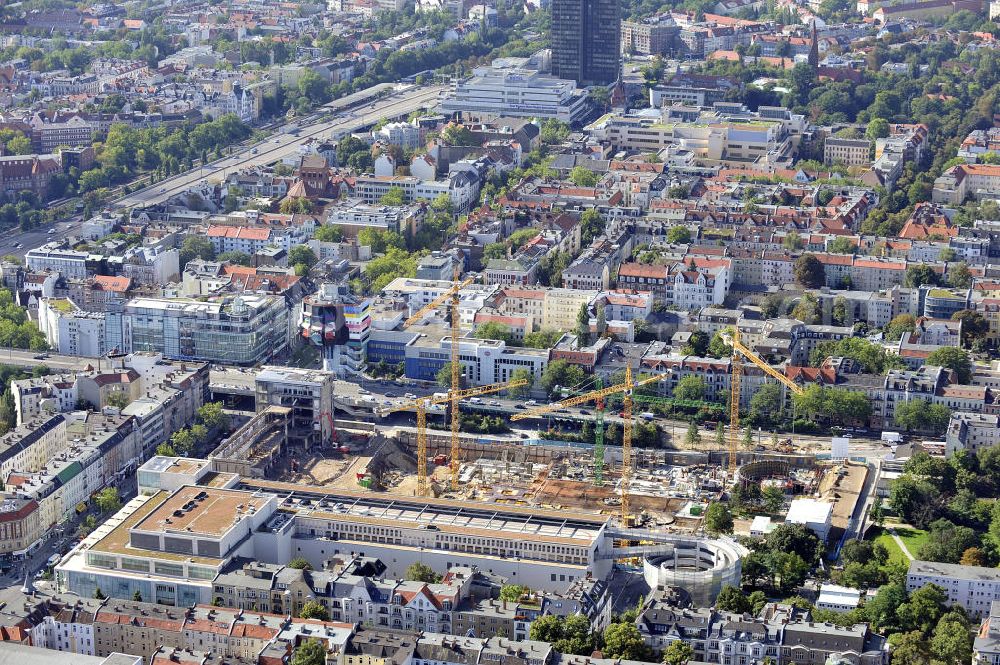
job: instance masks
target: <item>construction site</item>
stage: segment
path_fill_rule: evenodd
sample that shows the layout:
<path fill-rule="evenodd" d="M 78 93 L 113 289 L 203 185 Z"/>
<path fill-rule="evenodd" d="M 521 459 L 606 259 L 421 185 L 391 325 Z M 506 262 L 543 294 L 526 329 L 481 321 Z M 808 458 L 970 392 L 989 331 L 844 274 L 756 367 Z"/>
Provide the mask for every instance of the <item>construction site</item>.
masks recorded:
<path fill-rule="evenodd" d="M 817 465 L 816 456 L 786 444 L 773 450 L 741 445 L 740 413 L 732 407 L 725 444 L 714 450 L 683 451 L 632 447 L 634 390 L 664 379 L 666 375 L 633 376 L 627 367 L 622 383 L 571 393 L 560 400 L 523 409 L 509 416 L 509 421 L 537 419 L 583 405 L 594 408 L 593 440 L 581 442 L 559 442 L 542 439 L 526 439 L 523 431 L 505 435 L 470 434 L 461 430 L 459 412 L 463 401 L 481 402 L 480 396 L 504 393 L 525 386 L 523 379 L 469 388 L 462 387 L 458 349 L 460 332 L 455 311 L 458 290 L 468 282 L 457 284 L 406 320 L 405 327 L 451 302 L 451 388 L 446 392 L 394 401 L 379 408 L 375 416 L 405 411 L 415 415 L 416 425 L 378 425 L 362 420 L 340 421 L 328 445 L 300 447 L 301 437 L 290 434 L 316 420 L 333 424 L 333 389 L 317 390 L 318 400 L 295 397 L 267 406 L 258 403 L 258 415 L 216 450 L 216 466 L 239 475 L 329 491 L 359 491 L 391 496 L 442 499 L 558 511 L 603 517 L 625 527 L 657 528 L 680 533 L 694 533 L 701 529 L 706 508 L 738 486 L 758 493 L 766 487 L 780 489 L 786 505 L 799 497 L 828 504 L 837 527 L 847 528 L 867 474 L 865 465 L 835 464 Z M 733 350 L 730 405 L 739 405 L 743 364 L 758 366 L 792 393 L 801 393 L 800 387 L 772 368 L 740 342 L 737 332 L 726 338 Z M 606 400 L 620 402 L 621 446 L 606 446 L 603 420 Z M 445 430 L 427 427 L 428 412 L 443 415 Z M 319 412 L 313 410 L 326 399 L 332 400 Z M 778 518 L 783 512 L 774 506 L 771 512 Z"/>

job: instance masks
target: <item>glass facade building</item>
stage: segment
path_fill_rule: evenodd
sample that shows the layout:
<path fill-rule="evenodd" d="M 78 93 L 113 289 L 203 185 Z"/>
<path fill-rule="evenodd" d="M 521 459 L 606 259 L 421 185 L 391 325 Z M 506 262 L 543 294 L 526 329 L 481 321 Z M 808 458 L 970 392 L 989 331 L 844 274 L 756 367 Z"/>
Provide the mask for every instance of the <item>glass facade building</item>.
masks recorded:
<path fill-rule="evenodd" d="M 608 85 L 618 81 L 620 74 L 621 14 L 620 3 L 616 0 L 552 0 L 551 8 L 552 14 L 552 72 L 555 77 L 575 81 L 579 86 Z"/>

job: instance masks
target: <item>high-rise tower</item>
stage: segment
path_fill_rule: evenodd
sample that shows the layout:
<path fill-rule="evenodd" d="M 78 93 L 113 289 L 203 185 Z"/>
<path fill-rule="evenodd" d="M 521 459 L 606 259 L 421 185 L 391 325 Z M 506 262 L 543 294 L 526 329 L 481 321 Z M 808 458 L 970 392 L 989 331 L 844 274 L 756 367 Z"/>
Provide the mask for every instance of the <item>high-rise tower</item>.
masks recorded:
<path fill-rule="evenodd" d="M 620 78 L 620 55 L 621 23 L 620 0 L 552 0 L 552 72 L 557 77 L 574 81 L 581 86 L 612 84 Z"/>

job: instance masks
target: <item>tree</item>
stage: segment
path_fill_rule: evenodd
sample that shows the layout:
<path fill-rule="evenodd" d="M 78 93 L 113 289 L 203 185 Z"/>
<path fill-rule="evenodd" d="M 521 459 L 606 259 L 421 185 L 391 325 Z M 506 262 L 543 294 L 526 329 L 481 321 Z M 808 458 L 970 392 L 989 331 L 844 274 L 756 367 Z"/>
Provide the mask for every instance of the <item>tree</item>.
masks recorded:
<path fill-rule="evenodd" d="M 954 347 L 938 347 L 926 358 L 925 365 L 936 366 L 946 368 L 951 370 L 955 373 L 958 383 L 963 384 L 967 384 L 971 381 L 972 375 L 972 364 L 968 354 L 961 349 Z"/>
<path fill-rule="evenodd" d="M 429 566 L 420 562 L 415 562 L 406 569 L 404 577 L 408 580 L 429 583 L 436 583 L 442 578 L 434 572 Z"/>
<path fill-rule="evenodd" d="M 582 615 L 574 615 L 564 620 L 559 616 L 546 614 L 531 623 L 529 635 L 532 640 L 548 642 L 559 652 L 569 654 L 590 655 L 595 647 L 594 639 L 589 621 Z"/>
<path fill-rule="evenodd" d="M 554 393 L 557 387 L 574 388 L 583 383 L 587 376 L 580 366 L 571 364 L 563 359 L 557 359 L 548 364 L 542 374 L 541 381 L 542 388 L 550 395 Z"/>
<path fill-rule="evenodd" d="M 222 402 L 207 402 L 197 409 L 197 413 L 199 418 L 206 427 L 213 429 L 218 428 L 227 430 L 230 425 L 230 419 L 229 415 L 225 413 Z"/>
<path fill-rule="evenodd" d="M 680 639 L 672 640 L 663 651 L 663 656 L 662 660 L 665 665 L 686 665 L 687 662 L 694 658 L 694 650 L 692 646 Z"/>
<path fill-rule="evenodd" d="M 604 218 L 596 208 L 588 208 L 580 214 L 581 238 L 581 243 L 585 246 L 589 246 L 593 239 L 605 233 L 606 223 Z"/>
<path fill-rule="evenodd" d="M 106 401 L 107 406 L 121 409 L 128 405 L 131 401 L 128 394 L 123 390 L 121 391 L 114 391 L 107 396 Z"/>
<path fill-rule="evenodd" d="M 252 259 L 251 255 L 245 252 L 237 251 L 232 251 L 228 252 L 224 252 L 218 255 L 217 258 L 220 262 L 225 262 L 236 265 L 250 266 Z"/>
<path fill-rule="evenodd" d="M 171 457 L 177 456 L 175 449 L 168 443 L 162 443 L 157 446 L 156 455 L 162 456 Z"/>
<path fill-rule="evenodd" d="M 405 192 L 399 187 L 391 187 L 380 199 L 379 204 L 383 206 L 399 207 L 405 204 Z"/>
<path fill-rule="evenodd" d="M 795 261 L 793 268 L 793 272 L 796 282 L 802 286 L 808 288 L 819 288 L 825 284 L 825 267 L 813 254 L 804 254 Z"/>
<path fill-rule="evenodd" d="M 322 621 L 329 621 L 329 614 L 326 608 L 317 601 L 312 600 L 306 602 L 302 607 L 299 613 L 300 618 L 307 619 L 316 619 Z"/>
<path fill-rule="evenodd" d="M 707 350 L 707 354 L 712 357 L 721 358 L 730 357 L 732 354 L 732 347 L 727 343 L 721 333 L 726 332 L 732 333 L 731 329 L 715 333 L 712 337 Z"/>
<path fill-rule="evenodd" d="M 928 481 L 909 474 L 904 474 L 890 484 L 889 507 L 903 520 L 918 527 L 926 526 L 933 518 L 940 495 L 939 491 Z"/>
<path fill-rule="evenodd" d="M 716 448 L 722 449 L 725 445 L 726 440 L 725 437 L 725 426 L 720 420 L 716 425 L 715 438 Z"/>
<path fill-rule="evenodd" d="M 308 560 L 303 557 L 296 557 L 290 561 L 286 566 L 293 569 L 306 570 L 312 570 L 312 567 Z"/>
<path fill-rule="evenodd" d="M 514 337 L 510 327 L 505 324 L 494 322 L 488 322 L 476 328 L 474 334 L 478 339 L 498 340 L 503 341 L 509 345 L 514 341 Z"/>
<path fill-rule="evenodd" d="M 340 226 L 332 225 L 326 225 L 317 227 L 314 233 L 314 238 L 322 242 L 339 242 L 343 241 L 344 235 L 343 230 Z"/>
<path fill-rule="evenodd" d="M 547 349 L 553 347 L 558 341 L 562 335 L 560 331 L 545 329 L 526 334 L 523 341 L 524 346 L 532 348 Z"/>
<path fill-rule="evenodd" d="M 941 617 L 934 629 L 930 642 L 930 654 L 935 664 L 950 665 L 963 665 L 972 662 L 973 650 L 973 641 L 968 619 L 960 610 L 953 610 Z"/>
<path fill-rule="evenodd" d="M 179 264 L 182 271 L 188 262 L 195 259 L 212 260 L 215 256 L 215 250 L 210 240 L 206 237 L 194 235 L 189 235 L 183 240 L 179 253 Z"/>
<path fill-rule="evenodd" d="M 518 368 L 510 374 L 510 381 L 514 382 L 522 380 L 528 382 L 524 385 L 507 389 L 508 397 L 514 399 L 522 399 L 530 395 L 534 382 L 534 376 L 531 371 L 526 368 Z"/>
<path fill-rule="evenodd" d="M 907 431 L 931 432 L 937 434 L 943 433 L 950 419 L 950 410 L 943 404 L 932 404 L 926 400 L 911 400 L 896 405 L 894 421 L 896 425 L 903 428 Z"/>
<path fill-rule="evenodd" d="M 838 236 L 827 245 L 827 251 L 832 253 L 841 254 L 852 254 L 856 251 L 856 246 L 848 237 Z"/>
<path fill-rule="evenodd" d="M 688 375 L 680 379 L 673 391 L 672 395 L 676 400 L 699 401 L 705 397 L 707 390 L 707 385 L 704 379 L 699 376 L 693 375 Z"/>
<path fill-rule="evenodd" d="M 734 525 L 733 517 L 728 506 L 723 503 L 715 502 L 710 504 L 706 510 L 704 520 L 704 526 L 707 531 L 714 535 L 732 533 Z"/>
<path fill-rule="evenodd" d="M 799 524 L 779 524 L 764 538 L 768 547 L 771 551 L 794 552 L 800 555 L 809 563 L 818 563 L 823 550 L 822 544 L 814 533 L 806 526 Z"/>
<path fill-rule="evenodd" d="M 782 388 L 774 383 L 765 383 L 751 397 L 749 419 L 756 425 L 760 426 L 771 425 L 778 422 L 782 416 L 784 398 Z"/>
<path fill-rule="evenodd" d="M 700 330 L 696 330 L 691 333 L 687 342 L 682 350 L 684 354 L 704 357 L 708 352 L 710 341 L 708 333 Z"/>
<path fill-rule="evenodd" d="M 908 287 L 915 288 L 924 285 L 937 285 L 939 280 L 937 273 L 928 265 L 924 264 L 910 265 L 906 270 L 904 281 L 904 285 Z"/>
<path fill-rule="evenodd" d="M 701 445 L 701 435 L 697 423 L 693 420 L 689 423 L 685 438 L 685 444 L 690 448 L 695 448 Z"/>
<path fill-rule="evenodd" d="M 819 304 L 817 298 L 811 293 L 806 292 L 799 299 L 791 313 L 792 317 L 801 321 L 806 324 L 818 324 L 821 318 L 819 310 Z"/>
<path fill-rule="evenodd" d="M 436 382 L 442 387 L 448 389 L 452 388 L 451 362 L 449 361 L 443 365 L 436 375 Z M 464 387 L 465 382 L 464 375 L 462 368 L 460 366 L 459 375 L 459 379 L 460 387 Z"/>
<path fill-rule="evenodd" d="M 686 244 L 691 242 L 692 235 L 689 227 L 680 225 L 670 227 L 667 233 L 667 241 L 672 244 Z"/>
<path fill-rule="evenodd" d="M 96 587 L 93 595 L 94 599 L 101 600 L 107 599 L 105 595 L 102 591 L 100 587 Z"/>
<path fill-rule="evenodd" d="M 811 384 L 805 388 L 802 393 L 793 395 L 793 402 L 798 413 L 802 414 L 818 422 L 833 422 L 844 423 L 848 422 L 861 423 L 867 422 L 871 414 L 871 403 L 863 392 L 843 389 L 823 387 L 816 384 Z"/>
<path fill-rule="evenodd" d="M 981 567 L 987 565 L 987 561 L 983 552 L 979 547 L 969 547 L 963 552 L 959 562 L 960 565 L 971 566 L 977 566 Z"/>
<path fill-rule="evenodd" d="M 748 612 L 750 608 L 747 596 L 737 587 L 727 584 L 722 587 L 715 603 L 715 608 L 721 611 L 731 612 L 741 614 Z"/>
<path fill-rule="evenodd" d="M 174 432 L 171 438 L 171 446 L 181 455 L 187 455 L 193 450 L 197 443 L 195 438 L 190 429 L 185 428 Z"/>
<path fill-rule="evenodd" d="M 133 594 L 133 601 L 138 602 L 142 602 L 142 597 L 141 592 L 137 589 L 136 589 Z"/>
<path fill-rule="evenodd" d="M 973 277 L 967 263 L 963 261 L 948 270 L 947 277 L 948 282 L 952 287 L 965 289 L 971 287 L 973 282 Z"/>
<path fill-rule="evenodd" d="M 318 259 L 312 250 L 306 245 L 296 245 L 289 250 L 288 255 L 288 264 L 295 266 L 305 266 L 306 272 L 315 265 Z"/>
<path fill-rule="evenodd" d="M 528 588 L 521 585 L 511 584 L 506 584 L 501 587 L 499 596 L 501 600 L 509 602 L 518 602 L 522 597 L 530 592 Z"/>
<path fill-rule="evenodd" d="M 881 138 L 889 137 L 889 125 L 888 121 L 882 118 L 875 118 L 870 121 L 865 133 L 865 137 L 872 141 Z"/>
<path fill-rule="evenodd" d="M 484 248 L 483 255 L 484 261 L 505 259 L 507 255 L 507 248 L 505 243 L 499 242 L 487 244 Z"/>
<path fill-rule="evenodd" d="M 606 658 L 641 661 L 648 660 L 650 650 L 646 645 L 641 634 L 634 623 L 616 623 L 608 626 L 604 632 L 604 645 L 603 654 Z"/>
<path fill-rule="evenodd" d="M 95 503 L 102 513 L 115 512 L 121 507 L 121 502 L 118 489 L 114 487 L 107 487 L 98 492 L 95 498 Z"/>
<path fill-rule="evenodd" d="M 915 330 L 916 320 L 912 314 L 900 314 L 893 318 L 885 328 L 884 335 L 887 340 L 897 340 L 901 338 L 903 334 L 914 331 Z"/>
<path fill-rule="evenodd" d="M 951 318 L 952 320 L 961 322 L 961 331 L 963 344 L 971 347 L 978 340 L 986 336 L 989 332 L 990 327 L 989 323 L 981 313 L 973 310 L 962 310 L 953 314 Z"/>
<path fill-rule="evenodd" d="M 784 505 L 784 492 L 778 487 L 774 485 L 769 485 L 762 490 L 763 506 L 765 511 L 772 514 L 776 514 L 781 510 Z"/>
<path fill-rule="evenodd" d="M 326 665 L 327 659 L 326 649 L 319 639 L 307 639 L 301 643 L 294 651 L 289 665 Z"/>
<path fill-rule="evenodd" d="M 804 245 L 804 241 L 802 239 L 800 234 L 795 231 L 791 231 L 786 234 L 782 240 L 782 246 L 786 249 L 793 251 L 801 250 Z"/>
<path fill-rule="evenodd" d="M 896 633 L 890 636 L 889 642 L 892 648 L 892 654 L 893 662 L 905 663 L 909 665 L 930 665 L 931 661 L 927 643 L 920 631 L 911 631 L 904 633 Z"/>
<path fill-rule="evenodd" d="M 578 338 L 579 344 L 582 347 L 589 346 L 590 340 L 589 310 L 586 303 L 582 303 L 578 312 L 575 331 Z"/>
<path fill-rule="evenodd" d="M 599 182 L 599 177 L 592 171 L 583 166 L 576 166 L 570 171 L 569 178 L 572 183 L 579 187 L 593 187 Z"/>

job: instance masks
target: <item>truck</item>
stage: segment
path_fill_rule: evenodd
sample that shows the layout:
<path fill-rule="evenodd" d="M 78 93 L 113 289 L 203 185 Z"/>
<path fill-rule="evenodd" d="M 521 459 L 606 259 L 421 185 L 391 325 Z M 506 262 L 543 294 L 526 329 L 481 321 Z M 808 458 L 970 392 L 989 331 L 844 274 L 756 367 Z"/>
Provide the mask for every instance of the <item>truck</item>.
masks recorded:
<path fill-rule="evenodd" d="M 643 412 L 639 414 L 639 417 L 647 421 L 651 421 L 655 419 L 656 415 L 650 412 Z"/>

